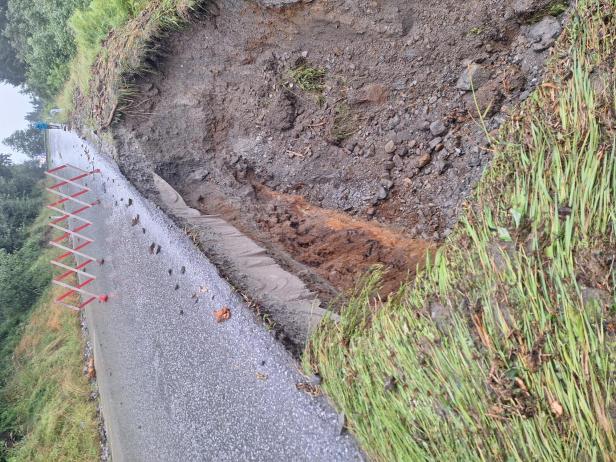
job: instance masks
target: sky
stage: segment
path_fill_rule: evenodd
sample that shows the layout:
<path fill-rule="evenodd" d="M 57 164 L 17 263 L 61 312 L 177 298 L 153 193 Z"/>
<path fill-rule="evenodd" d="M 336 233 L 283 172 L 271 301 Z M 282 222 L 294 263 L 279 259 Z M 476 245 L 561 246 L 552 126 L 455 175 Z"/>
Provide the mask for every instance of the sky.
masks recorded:
<path fill-rule="evenodd" d="M 32 107 L 29 97 L 20 93 L 19 88 L 0 82 L 0 153 L 11 154 L 14 163 L 20 163 L 28 159 L 26 155 L 14 151 L 9 147 L 3 144 L 2 140 L 11 135 L 15 130 L 27 128 L 28 122 L 24 119 L 28 112 L 32 111 Z"/>

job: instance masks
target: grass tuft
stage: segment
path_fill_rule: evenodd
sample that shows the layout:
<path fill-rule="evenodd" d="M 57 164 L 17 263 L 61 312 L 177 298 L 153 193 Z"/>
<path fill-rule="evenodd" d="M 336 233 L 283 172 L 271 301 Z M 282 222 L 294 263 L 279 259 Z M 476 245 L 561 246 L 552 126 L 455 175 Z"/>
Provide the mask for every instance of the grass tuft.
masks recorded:
<path fill-rule="evenodd" d="M 324 69 L 314 67 L 304 63 L 295 67 L 289 71 L 289 77 L 300 89 L 306 92 L 321 93 L 324 89 L 324 82 L 326 73 Z"/>
<path fill-rule="evenodd" d="M 330 132 L 330 138 L 335 143 L 340 143 L 354 134 L 357 130 L 357 123 L 353 114 L 347 103 L 340 103 L 335 108 L 335 112 L 332 125 Z"/>

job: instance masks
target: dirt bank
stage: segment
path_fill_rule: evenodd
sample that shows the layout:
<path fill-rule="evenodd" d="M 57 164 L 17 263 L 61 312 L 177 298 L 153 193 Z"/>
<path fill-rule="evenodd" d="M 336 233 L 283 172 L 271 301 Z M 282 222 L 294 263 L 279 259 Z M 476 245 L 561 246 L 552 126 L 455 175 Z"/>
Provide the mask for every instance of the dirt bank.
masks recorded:
<path fill-rule="evenodd" d="M 562 12 L 562 2 L 525 0 L 421 1 L 383 0 L 248 1 L 226 0 L 217 3 L 213 15 L 168 40 L 166 57 L 156 64 L 159 72 L 136 81 L 140 91 L 124 121 L 115 128 L 118 160 L 125 174 L 145 192 L 153 192 L 150 172 L 155 171 L 184 196 L 190 206 L 221 215 L 266 246 L 272 254 L 287 253 L 340 290 L 348 290 L 369 266 L 379 262 L 391 269 L 385 290 L 393 290 L 423 259 L 425 251 L 452 231 L 462 203 L 478 180 L 491 155 L 485 133 L 497 128 L 513 105 L 526 98 L 540 77 L 542 65 L 561 27 L 559 19 L 548 15 Z"/>

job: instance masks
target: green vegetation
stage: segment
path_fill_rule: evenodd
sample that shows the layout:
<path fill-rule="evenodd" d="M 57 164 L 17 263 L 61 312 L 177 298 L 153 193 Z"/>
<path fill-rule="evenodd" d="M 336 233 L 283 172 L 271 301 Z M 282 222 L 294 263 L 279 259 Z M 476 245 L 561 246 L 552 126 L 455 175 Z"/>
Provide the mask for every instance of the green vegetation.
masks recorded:
<path fill-rule="evenodd" d="M 566 2 L 561 0 L 557 0 L 548 6 L 546 13 L 549 15 L 554 16 L 558 16 L 567 11 L 568 7 L 569 7 L 568 2 Z"/>
<path fill-rule="evenodd" d="M 569 2 L 562 0 L 555 0 L 547 5 L 547 6 L 540 11 L 536 13 L 531 17 L 529 21 L 531 24 L 539 21 L 547 15 L 556 17 L 566 12 L 569 7 Z"/>
<path fill-rule="evenodd" d="M 71 312 L 53 305 L 48 252 L 41 252 L 45 239 L 45 215 L 29 228 L 41 205 L 41 189 L 35 185 L 43 172 L 32 162 L 14 167 L 3 154 L 0 161 L 0 333 L 0 460 L 25 461 L 37 460 L 88 461 L 98 459 L 99 447 L 95 403 L 89 401 L 90 388 L 86 378 L 81 375 L 83 346 L 77 317 Z M 63 87 L 59 100 L 67 112 L 75 110 L 83 111 L 85 120 L 98 127 L 109 124 L 129 99 L 132 91 L 128 82 L 136 74 L 150 70 L 148 63 L 158 55 L 157 40 L 169 31 L 180 27 L 201 8 L 199 0 L 44 0 L 34 3 L 21 0 L 0 0 L 0 79 L 16 85 L 25 83 L 28 91 L 42 99 L 36 99 L 37 111 L 29 116 L 39 118 L 44 105 L 50 105 Z M 7 140 L 14 147 L 33 156 L 41 152 L 41 139 L 30 130 L 16 133 Z"/>
<path fill-rule="evenodd" d="M 6 21 L 4 25 L 3 34 L 6 38 L 4 54 L 21 64 L 21 68 L 26 72 L 22 79 L 17 76 L 13 79 L 25 81 L 31 90 L 46 99 L 52 99 L 64 84 L 69 72 L 68 68 L 70 60 L 74 54 L 75 48 L 71 31 L 67 25 L 70 17 L 76 9 L 85 6 L 89 0 L 41 0 L 34 2 L 27 0 L 0 0 L 0 9 L 5 11 Z M 6 46 L 11 47 L 8 51 Z"/>
<path fill-rule="evenodd" d="M 8 155 L 0 155 L 0 252 L 4 251 L 9 254 L 21 248 L 29 232 L 29 227 L 40 211 L 41 205 L 41 191 L 37 184 L 43 176 L 43 169 L 34 161 L 27 162 L 17 165 L 11 163 Z"/>
<path fill-rule="evenodd" d="M 5 448 L 5 457 L 11 461 L 98 461 L 100 451 L 96 403 L 88 398 L 92 391 L 87 378 L 82 372 L 82 354 L 84 347 L 80 329 L 79 318 L 75 313 L 51 302 L 55 291 L 48 289 L 33 311 L 14 351 L 10 369 L 11 373 L 0 395 L 0 429 L 7 435 L 21 438 L 14 441 L 9 441 L 11 448 Z"/>
<path fill-rule="evenodd" d="M 115 0 L 111 2 L 100 0 L 93 0 L 88 9 L 78 12 L 71 18 L 70 23 L 75 32 L 77 52 L 71 64 L 70 76 L 56 102 L 67 114 L 77 109 L 86 123 L 98 128 L 109 126 L 130 104 L 135 91 L 130 82 L 135 76 L 152 71 L 152 64 L 157 58 L 160 51 L 158 44 L 161 37 L 184 26 L 192 16 L 206 12 L 206 2 L 202 0 Z M 76 99 L 80 101 L 79 108 L 74 105 Z M 95 88 L 96 92 L 89 91 Z"/>
<path fill-rule="evenodd" d="M 4 249 L 0 249 L 0 388 L 10 373 L 9 363 L 13 349 L 20 338 L 20 328 L 27 318 L 32 307 L 42 294 L 49 283 L 51 273 L 48 263 L 41 256 L 41 249 L 43 245 L 46 226 L 43 219 L 40 219 L 30 228 L 26 239 L 18 250 L 9 253 Z M 21 240 L 22 236 L 18 236 L 10 244 L 11 248 Z"/>
<path fill-rule="evenodd" d="M 289 71 L 289 78 L 302 90 L 306 92 L 321 93 L 324 88 L 325 70 L 323 69 L 313 67 L 305 63 L 303 63 L 295 67 Z"/>
<path fill-rule="evenodd" d="M 40 213 L 42 202 L 42 190 L 40 183 L 43 171 L 34 161 L 12 166 L 5 156 L 0 156 L 0 438 L 0 460 L 23 461 L 61 461 L 96 460 L 99 452 L 96 405 L 88 400 L 90 389 L 87 379 L 81 374 L 83 343 L 78 318 L 74 313 L 51 303 L 52 291 L 50 287 L 51 270 L 49 265 L 50 251 L 41 252 L 47 239 L 47 213 Z"/>
<path fill-rule="evenodd" d="M 25 154 L 31 158 L 40 158 L 44 157 L 46 148 L 44 135 L 42 131 L 35 129 L 32 125 L 28 129 L 15 131 L 13 134 L 3 140 L 3 143 L 21 153 Z"/>
<path fill-rule="evenodd" d="M 191 15 L 205 10 L 199 6 L 207 2 L 200 0 L 43 0 L 36 2 L 21 0 L 0 0 L 0 80 L 17 85 L 25 83 L 29 92 L 43 99 L 48 107 L 52 102 L 65 109 L 64 118 L 73 110 L 76 99 L 80 99 L 80 107 L 94 125 L 100 126 L 113 119 L 117 108 L 132 94 L 127 82 L 132 74 L 148 71 L 147 60 L 157 53 L 156 40 L 170 30 L 181 27 Z M 97 92 L 91 95 L 90 88 L 96 88 Z"/>
<path fill-rule="evenodd" d="M 21 461 L 91 461 L 97 459 L 99 450 L 98 425 L 95 402 L 88 400 L 91 390 L 87 378 L 81 373 L 83 345 L 78 316 L 69 310 L 52 303 L 54 292 L 49 285 L 51 274 L 49 266 L 50 251 L 41 252 L 46 236 L 46 214 L 42 214 L 31 228 L 28 238 L 19 250 L 11 254 L 0 250 L 0 436 L 0 460 Z"/>
<path fill-rule="evenodd" d="M 341 103 L 335 107 L 335 114 L 330 132 L 331 139 L 336 143 L 340 143 L 351 136 L 357 129 L 356 121 L 347 103 Z"/>
<path fill-rule="evenodd" d="M 17 86 L 24 84 L 26 71 L 24 64 L 17 56 L 9 40 L 4 33 L 7 23 L 6 12 L 7 0 L 0 0 L 0 81 L 6 81 L 12 85 Z"/>
<path fill-rule="evenodd" d="M 546 82 L 491 142 L 495 157 L 454 236 L 429 259 L 427 269 L 410 285 L 383 303 L 374 297 L 380 276 L 376 269 L 343 312 L 338 324 L 326 320 L 315 334 L 304 356 L 305 369 L 321 374 L 325 391 L 345 414 L 349 428 L 374 460 L 427 461 L 439 460 L 482 461 L 609 461 L 616 452 L 614 365 L 616 361 L 616 151 L 614 116 L 616 105 L 615 61 L 616 21 L 614 0 L 581 0 L 546 74 Z"/>
<path fill-rule="evenodd" d="M 109 35 L 110 31 L 121 27 L 129 20 L 135 18 L 145 7 L 150 2 L 146 0 L 92 0 L 87 7 L 74 13 L 69 22 L 74 33 L 77 50 L 76 56 L 72 63 L 70 81 L 63 91 L 73 93 L 78 87 L 83 94 L 88 94 L 92 68 L 102 49 L 102 43 Z M 71 109 L 70 105 L 67 109 Z"/>

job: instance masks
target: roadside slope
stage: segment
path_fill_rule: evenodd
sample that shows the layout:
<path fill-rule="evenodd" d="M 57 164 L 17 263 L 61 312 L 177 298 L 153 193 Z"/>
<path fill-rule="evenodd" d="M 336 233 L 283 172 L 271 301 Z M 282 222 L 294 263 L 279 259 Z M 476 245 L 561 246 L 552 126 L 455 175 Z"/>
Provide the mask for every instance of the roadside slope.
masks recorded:
<path fill-rule="evenodd" d="M 556 49 L 543 84 L 492 141 L 495 158 L 455 233 L 433 258 L 425 272 L 385 304 L 372 297 L 380 275 L 375 272 L 343 312 L 340 324 L 324 323 L 305 354 L 306 369 L 322 374 L 325 390 L 347 416 L 350 429 L 374 460 L 609 461 L 616 451 L 614 387 L 615 337 L 616 194 L 615 79 L 616 4 L 611 0 L 579 0 L 567 30 Z"/>

